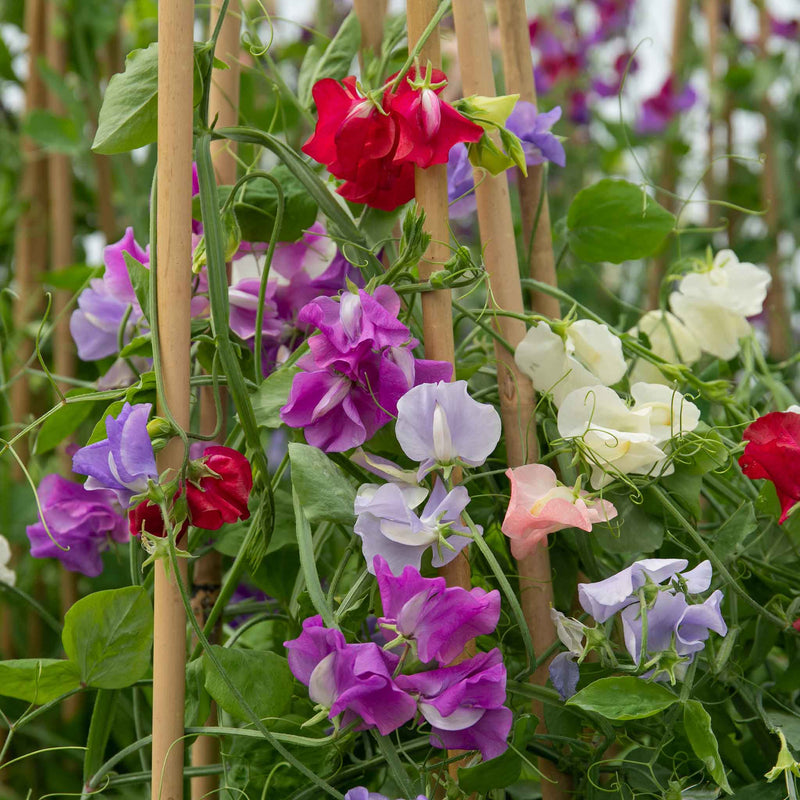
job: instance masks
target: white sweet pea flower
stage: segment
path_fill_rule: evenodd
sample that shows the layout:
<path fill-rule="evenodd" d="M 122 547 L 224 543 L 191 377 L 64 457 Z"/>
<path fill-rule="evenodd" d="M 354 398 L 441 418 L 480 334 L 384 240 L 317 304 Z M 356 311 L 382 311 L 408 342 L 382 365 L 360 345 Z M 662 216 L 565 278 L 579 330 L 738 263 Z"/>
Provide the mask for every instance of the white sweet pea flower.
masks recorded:
<path fill-rule="evenodd" d="M 647 409 L 651 412 L 649 417 L 651 434 L 659 446 L 672 439 L 695 430 L 700 419 L 700 411 L 693 403 L 685 398 L 681 393 L 661 384 L 637 383 L 631 387 L 631 394 L 635 401 L 632 411 Z"/>
<path fill-rule="evenodd" d="M 550 612 L 551 621 L 556 629 L 557 636 L 561 642 L 573 656 L 579 657 L 583 655 L 584 651 L 584 643 L 586 626 L 576 619 L 567 617 L 561 612 L 551 607 Z"/>
<path fill-rule="evenodd" d="M 635 337 L 640 332 L 646 334 L 650 342 L 652 352 L 669 363 L 691 365 L 701 358 L 701 347 L 691 332 L 669 311 L 654 310 L 646 313 L 642 316 L 637 326 L 630 329 L 629 333 Z M 670 384 L 671 382 L 656 365 L 639 357 L 634 363 L 629 378 L 632 384 L 640 382 Z"/>
<path fill-rule="evenodd" d="M 750 263 L 740 263 L 735 253 L 729 250 L 724 250 L 717 253 L 709 269 L 686 275 L 670 298 L 670 307 L 700 344 L 703 350 L 719 358 L 727 360 L 734 357 L 739 351 L 739 340 L 750 335 L 751 327 L 746 318 L 759 314 L 762 310 L 771 279 L 766 271 Z"/>
<path fill-rule="evenodd" d="M 531 327 L 515 351 L 515 360 L 519 368 L 529 376 L 538 391 L 551 393 L 557 407 L 569 393 L 581 388 L 600 384 L 609 385 L 621 380 L 626 371 L 621 342 L 606 326 L 589 320 L 579 320 L 566 327 L 566 340 L 552 331 L 549 325 L 541 323 Z"/>
<path fill-rule="evenodd" d="M 4 583 L 10 586 L 14 586 L 16 582 L 16 573 L 8 566 L 11 556 L 11 551 L 9 543 L 4 536 L 0 535 L 0 583 Z"/>
<path fill-rule="evenodd" d="M 562 402 L 558 415 L 558 429 L 564 439 L 580 439 L 585 457 L 592 465 L 591 485 L 596 490 L 610 483 L 618 474 L 648 474 L 654 471 L 667 475 L 675 469 L 667 461 L 667 455 L 659 446 L 651 430 L 650 420 L 653 410 L 649 407 L 629 408 L 613 389 L 599 385 L 571 392 Z"/>

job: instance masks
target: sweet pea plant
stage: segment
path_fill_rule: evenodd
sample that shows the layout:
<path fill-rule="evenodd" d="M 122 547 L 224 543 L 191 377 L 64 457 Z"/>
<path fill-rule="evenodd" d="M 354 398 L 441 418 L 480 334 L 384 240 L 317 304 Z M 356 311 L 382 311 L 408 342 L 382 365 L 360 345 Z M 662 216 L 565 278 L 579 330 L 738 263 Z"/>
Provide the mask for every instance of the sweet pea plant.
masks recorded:
<path fill-rule="evenodd" d="M 42 320 L 35 342 L 44 411 L 6 426 L 2 451 L 22 475 L 14 497 L 36 499 L 22 533 L 0 537 L 0 597 L 15 609 L 9 646 L 32 648 L 0 661 L 0 786 L 10 796 L 140 797 L 160 776 L 149 773 L 153 569 L 188 561 L 189 579 L 178 581 L 187 614 L 187 647 L 185 738 L 212 737 L 220 743 L 214 759 L 185 766 L 185 777 L 215 775 L 221 797 L 363 800 L 632 798 L 796 798 L 800 745 L 800 597 L 796 582 L 800 559 L 800 409 L 795 400 L 796 360 L 769 360 L 761 330 L 772 279 L 767 268 L 737 255 L 735 237 L 693 228 L 658 202 L 648 182 L 583 173 L 580 190 L 553 199 L 559 287 L 523 276 L 522 286 L 559 300 L 563 317 L 498 309 L 475 218 L 475 184 L 507 171 L 514 181 L 530 169 L 567 170 L 599 98 L 621 94 L 634 61 L 624 39 L 633 3 L 592 0 L 594 29 L 569 9 L 530 22 L 539 105 L 508 97 L 461 97 L 456 82 L 419 56 L 424 42 L 450 10 L 446 2 L 410 54 L 402 18 L 388 19 L 379 51 L 362 51 L 355 11 L 331 37 L 307 46 L 294 74 L 275 65 L 285 45 L 260 40 L 262 21 L 245 15 L 254 76 L 271 81 L 271 117 L 243 99 L 239 126 L 219 128 L 208 111 L 209 86 L 221 64 L 215 35 L 195 46 L 196 97 L 193 250 L 184 272 L 191 286 L 192 424 L 183 430 L 166 410 L 152 249 L 159 225 L 152 201 L 150 232 L 131 229 L 104 250 L 103 269 L 87 278 L 66 311 L 82 370 L 66 393 L 48 365 L 49 318 Z M 98 153 L 120 154 L 155 142 L 156 122 L 143 97 L 156 95 L 156 45 L 133 51 L 106 90 L 93 147 Z M 420 173 L 434 168 L 447 175 L 451 225 L 450 255 L 426 281 L 418 269 L 431 240 L 416 192 Z M 657 308 L 588 291 L 577 270 L 612 265 L 643 275 L 665 254 L 671 258 Z M 627 124 L 634 154 L 698 99 L 672 75 Z M 535 418 L 501 419 L 496 341 L 538 392 Z M 421 295 L 444 290 L 452 297 L 455 361 L 429 359 L 435 343 L 424 340 Z M 544 545 L 549 550 L 553 603 L 535 617 L 520 563 Z M 80 574 L 80 596 L 62 615 L 32 579 L 38 569 L 40 587 L 65 571 Z M 240 179 L 218 187 L 211 158 L 212 139 L 238 151 Z M 523 465 L 508 465 L 512 426 L 535 432 L 538 454 Z M 507 342 L 495 323 L 505 315 L 525 321 L 522 341 Z M 23 630 L 28 608 L 50 628 L 38 645 Z M 179 468 L 159 469 L 159 452 L 169 446 L 183 453 Z M 209 558 L 222 567 L 218 586 L 197 579 Z M 598 53 L 612 51 L 614 68 L 588 72 Z M 550 633 L 550 647 L 534 649 L 531 624 Z M 520 274 L 532 243 L 519 234 Z M 218 422 L 211 433 L 199 421 L 210 408 Z M 559 99 L 576 134 L 565 136 Z M 452 577 L 467 566 L 467 586 Z"/>

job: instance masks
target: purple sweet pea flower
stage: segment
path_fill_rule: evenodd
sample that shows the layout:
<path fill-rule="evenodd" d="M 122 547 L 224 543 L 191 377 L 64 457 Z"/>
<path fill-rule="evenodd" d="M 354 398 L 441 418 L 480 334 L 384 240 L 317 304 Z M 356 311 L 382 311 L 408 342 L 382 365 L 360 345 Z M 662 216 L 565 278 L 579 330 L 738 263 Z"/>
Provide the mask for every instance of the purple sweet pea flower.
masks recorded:
<path fill-rule="evenodd" d="M 398 578 L 393 575 L 386 560 L 377 555 L 374 560 L 373 571 L 377 578 L 384 615 L 378 622 L 384 629 L 390 641 L 397 635 L 415 641 L 419 660 L 425 663 L 436 660 L 440 666 L 446 665 L 463 652 L 467 642 L 478 636 L 491 633 L 497 625 L 500 613 L 500 596 L 497 590 L 487 592 L 477 586 L 469 591 L 461 587 L 447 587 L 444 578 L 424 579 L 417 570 L 408 565 Z"/>
<path fill-rule="evenodd" d="M 298 639 L 285 642 L 290 668 L 297 679 L 309 686 L 309 697 L 316 703 L 328 708 L 330 720 L 342 714 L 341 724 L 345 725 L 360 719 L 357 731 L 375 727 L 382 735 L 386 735 L 412 719 L 416 711 L 416 704 L 410 696 L 398 687 L 391 676 L 399 660 L 397 656 L 384 651 L 374 643 L 347 645 L 341 632 L 324 628 L 320 616 L 304 620 L 302 634 Z"/>
<path fill-rule="evenodd" d="M 360 487 L 355 502 L 356 523 L 353 530 L 362 540 L 362 548 L 369 570 L 373 571 L 376 555 L 385 558 L 391 571 L 398 575 L 406 566 L 412 566 L 419 570 L 423 553 L 432 546 L 432 562 L 437 568 L 452 561 L 472 540 L 468 536 L 446 535 L 452 532 L 470 533 L 461 523 L 459 519 L 470 498 L 464 486 L 458 486 L 449 492 L 438 478 L 420 515 L 414 511 L 427 497 L 427 490 L 423 487 L 391 483 L 381 485 L 365 484 Z"/>
<path fill-rule="evenodd" d="M 260 284 L 259 279 L 250 278 L 239 281 L 235 286 L 229 287 L 230 319 L 231 330 L 246 342 L 252 349 L 256 325 Z M 278 316 L 277 307 L 271 294 L 272 290 L 268 283 L 265 299 L 262 323 L 262 333 L 265 342 L 270 339 L 278 340 L 283 332 L 284 325 Z"/>
<path fill-rule="evenodd" d="M 674 77 L 670 75 L 666 80 L 657 94 L 645 100 L 642 105 L 642 112 L 636 126 L 638 132 L 642 134 L 655 134 L 662 133 L 677 114 L 692 107 L 696 101 L 698 95 L 690 85 L 686 85 L 681 91 L 677 92 Z"/>
<path fill-rule="evenodd" d="M 685 559 L 666 559 L 652 558 L 638 561 L 614 575 L 599 582 L 578 584 L 579 601 L 584 610 L 600 623 L 604 622 L 616 613 L 630 604 L 638 602 L 637 591 L 649 581 L 660 584 L 679 573 L 689 564 Z M 712 571 L 710 562 L 704 561 L 691 571 L 680 574 L 690 593 L 694 594 L 705 591 L 710 585 Z"/>
<path fill-rule="evenodd" d="M 689 605 L 683 593 L 659 592 L 652 606 L 647 609 L 647 654 L 668 650 L 674 645 L 678 655 L 693 658 L 694 653 L 702 650 L 711 630 L 723 636 L 727 633 L 727 626 L 721 614 L 720 606 L 723 596 L 721 590 L 715 590 L 704 603 Z M 639 663 L 642 643 L 642 621 L 640 603 L 634 603 L 623 609 L 621 616 L 626 647 L 634 662 Z"/>
<path fill-rule="evenodd" d="M 438 465 L 447 466 L 460 462 L 470 466 L 478 466 L 484 463 L 498 443 L 501 432 L 501 419 L 492 405 L 478 403 L 468 395 L 466 381 L 440 382 L 420 384 L 407 392 L 397 403 L 396 437 L 405 454 L 410 458 L 421 463 L 418 475 L 420 478 Z"/>
<path fill-rule="evenodd" d="M 84 484 L 87 490 L 107 489 L 115 494 L 123 510 L 127 510 L 134 495 L 144 492 L 150 479 L 157 480 L 158 476 L 153 449 L 147 429 L 147 423 L 152 407 L 150 403 L 133 405 L 125 403 L 117 418 L 106 416 L 106 429 L 108 438 L 81 448 L 73 455 L 73 469 L 76 473 L 89 476 Z"/>
<path fill-rule="evenodd" d="M 372 295 L 360 289 L 357 293 L 343 292 L 338 301 L 328 297 L 320 297 L 303 307 L 298 316 L 298 325 L 311 325 L 320 331 L 320 335 L 310 337 L 309 344 L 318 368 L 333 368 L 352 376 L 357 372 L 359 363 L 364 356 L 373 351 L 379 351 L 386 347 L 398 347 L 410 342 L 410 330 L 396 318 L 401 308 L 400 298 L 390 286 L 382 285 L 377 287 Z"/>
<path fill-rule="evenodd" d="M 800 32 L 800 20 L 796 19 L 792 19 L 782 20 L 770 15 L 770 30 L 772 35 L 792 41 L 797 39 Z"/>
<path fill-rule="evenodd" d="M 503 705 L 505 698 L 506 672 L 499 649 L 495 649 L 487 653 L 481 653 L 456 665 L 410 675 L 400 675 L 396 680 L 398 686 L 418 698 L 419 711 L 432 727 L 430 742 L 433 746 L 444 749 L 479 750 L 485 761 L 502 754 L 507 748 L 507 738 L 512 722 L 512 712 Z"/>
<path fill-rule="evenodd" d="M 580 673 L 575 654 L 565 650 L 554 657 L 549 666 L 549 674 L 551 682 L 564 702 L 575 694 L 580 677 Z"/>
<path fill-rule="evenodd" d="M 533 166 L 548 161 L 564 168 L 566 160 L 564 147 L 555 135 L 550 132 L 551 127 L 561 118 L 562 111 L 558 106 L 547 112 L 538 113 L 535 104 L 523 101 L 518 101 L 506 123 L 506 127 L 520 139 L 527 166 Z"/>
<path fill-rule="evenodd" d="M 368 791 L 365 787 L 355 787 L 347 792 L 344 797 L 344 800 L 391 800 L 383 794 Z M 418 795 L 416 800 L 428 800 L 422 795 Z"/>
<path fill-rule="evenodd" d="M 77 346 L 79 357 L 85 361 L 97 360 L 118 352 L 119 331 L 126 314 L 130 310 L 122 339 L 124 344 L 129 343 L 137 328 L 144 326 L 143 315 L 131 283 L 124 257 L 125 253 L 147 267 L 150 255 L 135 242 L 133 229 L 129 227 L 121 240 L 104 248 L 105 272 L 101 278 L 91 279 L 89 287 L 78 296 L 78 307 L 70 317 L 70 332 Z"/>
<path fill-rule="evenodd" d="M 458 143 L 450 149 L 447 166 L 448 199 L 450 218 L 461 219 L 469 216 L 477 210 L 477 204 L 474 189 L 474 177 L 473 166 L 469 160 L 467 146 L 462 143 Z"/>
<path fill-rule="evenodd" d="M 80 484 L 75 483 L 55 474 L 44 476 L 38 488 L 38 493 L 43 515 L 38 522 L 25 528 L 31 545 L 31 555 L 38 558 L 54 557 L 59 559 L 66 569 L 93 577 L 99 575 L 103 568 L 101 553 L 109 547 L 112 541 L 123 543 L 129 540 L 127 519 L 120 514 L 114 494 L 108 491 L 88 491 Z M 47 524 L 49 535 L 42 521 L 42 517 Z"/>

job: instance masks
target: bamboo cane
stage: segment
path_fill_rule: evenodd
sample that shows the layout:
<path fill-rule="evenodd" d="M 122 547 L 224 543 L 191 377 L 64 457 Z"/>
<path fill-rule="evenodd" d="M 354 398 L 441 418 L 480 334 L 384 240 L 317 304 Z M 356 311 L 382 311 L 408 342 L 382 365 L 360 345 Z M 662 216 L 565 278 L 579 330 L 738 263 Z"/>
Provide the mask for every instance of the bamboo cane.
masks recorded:
<path fill-rule="evenodd" d="M 517 183 L 520 202 L 524 252 L 530 252 L 529 263 L 530 274 L 533 279 L 555 286 L 557 282 L 551 230 L 548 196 L 544 183 L 546 175 L 544 164 L 529 166 L 527 178 L 517 169 Z M 524 0 L 498 0 L 497 9 L 506 91 L 511 94 L 518 93 L 522 101 L 537 104 L 527 16 Z M 553 318 L 560 317 L 560 307 L 558 299 L 540 292 L 531 291 L 531 304 L 534 311 Z"/>
<path fill-rule="evenodd" d="M 765 94 L 761 107 L 765 125 L 763 143 L 763 151 L 766 157 L 762 170 L 761 181 L 762 203 L 765 209 L 765 218 L 769 248 L 767 262 L 772 281 L 766 300 L 769 353 L 772 358 L 781 361 L 787 359 L 791 353 L 791 325 L 786 299 L 786 294 L 777 244 L 777 237 L 780 231 L 780 197 L 778 173 L 779 168 L 772 106 Z M 760 2 L 759 7 L 759 49 L 762 60 L 767 58 L 767 42 L 770 30 L 770 20 L 766 3 Z"/>
<path fill-rule="evenodd" d="M 489 274 L 492 301 L 495 308 L 523 314 L 523 305 L 507 178 L 504 173 L 497 176 L 476 177 L 476 193 L 479 225 L 486 267 Z M 535 394 L 530 380 L 517 368 L 512 355 L 499 342 L 495 342 L 501 414 L 509 464 L 513 468 L 536 460 L 538 451 L 535 430 Z M 481 0 L 453 0 L 453 12 L 465 95 L 495 96 L 489 44 L 488 27 Z M 552 598 L 552 587 L 548 552 L 545 544 L 518 562 L 522 605 L 536 653 L 543 653 L 554 640 L 555 634 L 549 615 Z M 495 325 L 502 337 L 515 348 L 525 334 L 525 323 L 519 319 L 497 316 Z M 543 780 L 542 791 L 546 799 L 560 796 L 559 786 Z M 542 686 L 547 680 L 547 668 L 543 664 L 531 677 L 534 682 Z"/>
<path fill-rule="evenodd" d="M 74 233 L 72 172 L 69 158 L 66 154 L 51 153 L 48 158 L 48 172 L 50 221 L 50 271 L 65 269 L 73 263 L 73 237 Z M 76 361 L 74 348 L 69 329 L 69 316 L 66 311 L 71 294 L 66 291 L 56 291 L 54 300 L 55 330 L 53 340 L 53 361 L 56 374 L 69 377 L 75 374 Z M 51 1 L 47 7 L 46 59 L 49 65 L 58 75 L 64 75 L 67 65 L 66 41 L 64 33 L 65 20 L 57 4 Z M 76 573 L 62 568 L 60 575 L 60 597 L 62 617 L 78 598 Z M 71 719 L 80 707 L 79 695 L 73 695 L 61 704 L 62 716 L 65 720 Z M 51 91 L 48 95 L 48 107 L 54 114 L 64 115 L 66 110 L 56 94 Z M 59 452 L 60 470 L 67 476 L 71 473 L 72 460 L 62 446 Z M 59 388 L 64 392 L 70 387 L 63 383 Z"/>
<path fill-rule="evenodd" d="M 361 28 L 361 45 L 359 56 L 361 67 L 364 68 L 364 53 L 371 50 L 373 54 L 379 55 L 383 36 L 383 27 L 386 10 L 386 0 L 354 0 L 353 6 Z"/>
<path fill-rule="evenodd" d="M 714 101 L 717 72 L 716 64 L 719 46 L 719 27 L 721 22 L 720 5 L 720 0 L 704 0 L 704 10 L 708 31 L 708 42 L 707 63 L 709 103 L 708 108 L 708 129 L 707 133 L 709 166 L 705 176 L 705 187 L 708 200 L 707 213 L 707 223 L 709 227 L 714 227 L 717 216 L 715 208 L 710 202 L 716 198 L 717 190 L 714 159 L 716 154 L 716 135 L 717 108 Z"/>
<path fill-rule="evenodd" d="M 679 77 L 689 20 L 690 6 L 689 0 L 676 0 L 674 11 L 673 35 L 670 65 L 670 73 L 676 81 Z M 668 141 L 664 147 L 661 160 L 663 166 L 660 178 L 661 190 L 661 203 L 669 211 L 674 213 L 676 206 L 674 195 L 676 187 L 676 174 L 677 166 L 673 147 Z M 647 296 L 647 306 L 652 309 L 658 308 L 661 285 L 667 269 L 667 253 L 662 253 L 654 262 L 648 277 Z"/>
<path fill-rule="evenodd" d="M 193 43 L 194 4 L 189 0 L 161 0 L 158 19 L 159 49 L 157 212 L 158 337 L 161 345 L 164 393 L 163 402 L 167 404 L 177 423 L 185 428 L 189 426 L 191 241 L 191 207 Z M 163 561 L 155 563 L 155 622 L 154 635 L 152 796 L 154 800 L 180 800 L 183 796 L 185 664 L 186 618 L 175 575 L 168 572 Z M 158 455 L 159 470 L 181 467 L 183 455 L 181 443 L 175 440 Z"/>
<path fill-rule="evenodd" d="M 96 190 L 98 221 L 99 227 L 105 237 L 107 243 L 114 241 L 118 234 L 117 220 L 113 200 L 113 181 L 111 157 L 97 153 L 93 155 L 96 178 Z M 110 37 L 103 50 L 100 63 L 106 77 L 109 78 L 121 69 L 122 61 L 119 30 Z"/>
<path fill-rule="evenodd" d="M 232 127 L 237 124 L 240 86 L 240 36 L 241 26 L 238 0 L 231 0 L 217 40 L 216 55 L 227 64 L 228 70 L 213 70 L 209 99 L 209 119 L 216 118 L 218 127 Z M 222 571 L 221 555 L 216 550 L 211 550 L 195 563 L 193 575 L 192 610 L 201 627 L 205 626 L 209 612 L 219 595 Z M 212 154 L 217 180 L 221 185 L 233 185 L 238 177 L 234 143 L 221 141 L 211 143 Z M 219 738 L 212 736 L 199 736 L 192 746 L 191 761 L 193 766 L 203 766 L 219 763 Z M 200 428 L 205 433 L 212 433 L 217 424 L 213 388 L 207 386 L 200 394 Z M 191 778 L 191 797 L 195 800 L 210 796 L 218 790 L 219 780 L 217 774 Z M 211 10 L 210 30 L 215 29 L 222 4 L 221 0 L 214 0 Z M 214 727 L 217 723 L 217 709 L 213 702 L 205 725 Z M 212 640 L 218 639 L 219 627 L 211 635 Z"/>

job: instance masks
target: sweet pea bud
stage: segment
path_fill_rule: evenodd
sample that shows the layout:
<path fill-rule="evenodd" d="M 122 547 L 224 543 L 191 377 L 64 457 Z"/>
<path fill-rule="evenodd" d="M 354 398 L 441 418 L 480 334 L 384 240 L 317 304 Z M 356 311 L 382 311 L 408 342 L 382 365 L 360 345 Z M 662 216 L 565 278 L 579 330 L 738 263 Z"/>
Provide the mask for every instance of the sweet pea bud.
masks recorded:
<path fill-rule="evenodd" d="M 479 141 L 467 145 L 470 162 L 475 166 L 484 168 L 494 176 L 515 165 L 515 162 L 498 147 L 485 132 Z"/>
<path fill-rule="evenodd" d="M 241 230 L 238 221 L 234 212 L 229 209 L 224 212 L 222 217 L 223 227 L 225 235 L 225 258 L 226 262 L 230 262 L 238 250 L 241 243 Z"/>
<path fill-rule="evenodd" d="M 154 452 L 157 452 L 165 447 L 174 435 L 174 429 L 170 422 L 165 419 L 159 417 L 155 417 L 147 423 L 147 431 L 152 443 Z"/>
<path fill-rule="evenodd" d="M 523 175 L 527 177 L 527 166 L 525 158 L 525 154 L 519 138 L 512 132 L 504 128 L 500 128 L 499 132 L 503 148 L 508 156 L 512 159 Z"/>
<path fill-rule="evenodd" d="M 465 98 L 455 105 L 458 111 L 487 130 L 493 127 L 502 127 L 512 112 L 519 98 L 519 94 L 514 94 L 495 97 L 481 96 L 476 95 Z"/>

